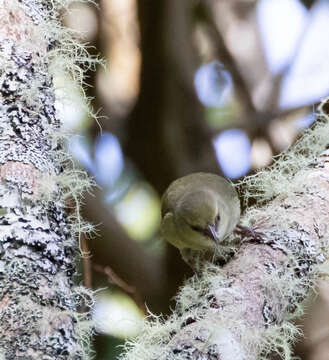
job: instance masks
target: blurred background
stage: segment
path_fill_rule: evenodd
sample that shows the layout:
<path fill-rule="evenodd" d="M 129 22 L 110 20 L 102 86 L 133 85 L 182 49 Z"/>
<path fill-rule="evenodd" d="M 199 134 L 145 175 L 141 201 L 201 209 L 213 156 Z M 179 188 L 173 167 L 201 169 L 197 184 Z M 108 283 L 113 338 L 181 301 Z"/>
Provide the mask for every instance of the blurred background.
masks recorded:
<path fill-rule="evenodd" d="M 65 25 L 82 33 L 78 41 L 88 44 L 90 55 L 100 54 L 106 66 L 98 66 L 95 72 L 87 71 L 85 95 L 75 88 L 69 78 L 58 76 L 55 80 L 58 94 L 57 109 L 65 128 L 75 135 L 70 138 L 70 150 L 79 164 L 91 174 L 99 185 L 92 195 L 85 193 L 83 211 L 84 217 L 97 226 L 97 236 L 86 236 L 81 243 L 85 251 L 91 254 L 81 260 L 81 283 L 95 290 L 97 299 L 93 316 L 96 322 L 97 332 L 94 343 L 97 360 L 114 359 L 120 352 L 124 340 L 139 333 L 142 318 L 149 311 L 155 314 L 167 314 L 174 305 L 173 297 L 185 278 L 192 275 L 189 268 L 183 263 L 177 250 L 162 242 L 158 233 L 160 218 L 160 198 L 169 183 L 180 176 L 197 171 L 208 171 L 224 175 L 235 181 L 270 164 L 275 156 L 294 142 L 301 132 L 314 122 L 316 107 L 329 92 L 329 1 L 325 0 L 104 0 L 98 2 L 99 9 L 92 5 L 75 3 L 62 17 Z M 301 321 L 307 337 L 298 344 L 295 351 L 303 360 L 329 360 L 329 286 L 325 284 L 320 289 L 316 303 L 308 307 L 306 318 Z M 97 122 L 87 110 L 89 101 L 98 117 Z M 70 89 L 69 95 L 61 93 L 61 88 Z"/>

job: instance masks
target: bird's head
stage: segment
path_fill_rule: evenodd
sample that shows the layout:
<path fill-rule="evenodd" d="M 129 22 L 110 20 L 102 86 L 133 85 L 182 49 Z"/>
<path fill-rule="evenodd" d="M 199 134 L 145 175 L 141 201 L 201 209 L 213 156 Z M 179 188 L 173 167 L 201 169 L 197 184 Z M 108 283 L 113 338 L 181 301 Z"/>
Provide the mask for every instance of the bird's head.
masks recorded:
<path fill-rule="evenodd" d="M 220 215 L 218 207 L 217 196 L 212 191 L 206 190 L 201 190 L 193 192 L 189 192 L 184 195 L 177 206 L 175 217 L 179 224 L 183 227 L 185 235 L 190 237 L 189 241 L 198 243 L 197 245 L 203 248 L 212 247 L 219 242 L 218 231 L 220 220 Z"/>

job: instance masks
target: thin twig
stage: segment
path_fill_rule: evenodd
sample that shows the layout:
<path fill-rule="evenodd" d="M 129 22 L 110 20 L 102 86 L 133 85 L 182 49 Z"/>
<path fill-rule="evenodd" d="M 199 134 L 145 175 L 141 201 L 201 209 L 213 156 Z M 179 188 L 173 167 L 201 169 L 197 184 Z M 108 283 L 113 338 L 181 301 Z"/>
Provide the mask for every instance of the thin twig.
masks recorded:
<path fill-rule="evenodd" d="M 90 289 L 92 289 L 92 266 L 90 256 L 90 252 L 85 238 L 84 235 L 81 239 L 82 260 L 83 266 L 83 280 L 84 286 Z"/>
<path fill-rule="evenodd" d="M 122 291 L 131 297 L 138 307 L 143 313 L 145 316 L 147 312 L 147 309 L 145 305 L 141 300 L 140 296 L 139 296 L 135 287 L 128 284 L 116 274 L 110 266 L 104 266 L 96 264 L 93 264 L 93 269 L 98 272 L 101 273 L 105 274 L 109 283 L 110 284 L 118 286 Z"/>
<path fill-rule="evenodd" d="M 250 94 L 250 90 L 246 80 L 245 80 L 234 57 L 227 46 L 225 40 L 217 26 L 211 14 L 209 14 L 208 21 L 208 30 L 214 41 L 216 47 L 216 51 L 217 55 L 230 73 L 232 77 L 235 87 L 237 95 L 241 103 L 245 105 L 245 110 L 248 112 L 256 112 L 256 108 L 254 104 Z"/>

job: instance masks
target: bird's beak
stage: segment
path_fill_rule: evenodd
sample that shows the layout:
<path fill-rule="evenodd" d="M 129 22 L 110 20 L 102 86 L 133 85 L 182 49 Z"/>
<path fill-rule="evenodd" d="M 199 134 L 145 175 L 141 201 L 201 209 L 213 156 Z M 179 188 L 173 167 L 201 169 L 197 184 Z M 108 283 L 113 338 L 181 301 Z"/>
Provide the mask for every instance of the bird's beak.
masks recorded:
<path fill-rule="evenodd" d="M 207 225 L 206 230 L 207 235 L 210 237 L 217 243 L 219 242 L 219 239 L 216 231 L 216 227 L 213 225 Z"/>

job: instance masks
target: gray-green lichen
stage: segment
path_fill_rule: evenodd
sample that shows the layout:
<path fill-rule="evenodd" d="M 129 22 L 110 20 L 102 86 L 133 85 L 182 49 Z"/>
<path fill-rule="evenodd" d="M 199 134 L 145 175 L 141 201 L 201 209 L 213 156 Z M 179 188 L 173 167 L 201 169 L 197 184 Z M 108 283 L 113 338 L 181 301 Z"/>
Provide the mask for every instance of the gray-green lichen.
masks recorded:
<path fill-rule="evenodd" d="M 86 51 L 82 45 L 74 41 L 71 33 L 61 27 L 58 15 L 63 8 L 67 8 L 71 1 L 15 0 L 0 0 L 0 174 L 0 353 L 3 359 L 88 359 L 90 354 L 90 309 L 94 303 L 91 291 L 74 285 L 75 261 L 79 251 L 78 237 L 82 231 L 91 228 L 79 218 L 79 195 L 91 185 L 85 173 L 75 169 L 65 146 L 65 134 L 61 134 L 60 123 L 55 110 L 55 93 L 53 77 L 57 72 L 65 73 L 74 78 L 78 87 L 82 82 L 83 69 L 78 64 L 83 61 L 89 66 L 94 62 L 86 56 Z"/>

